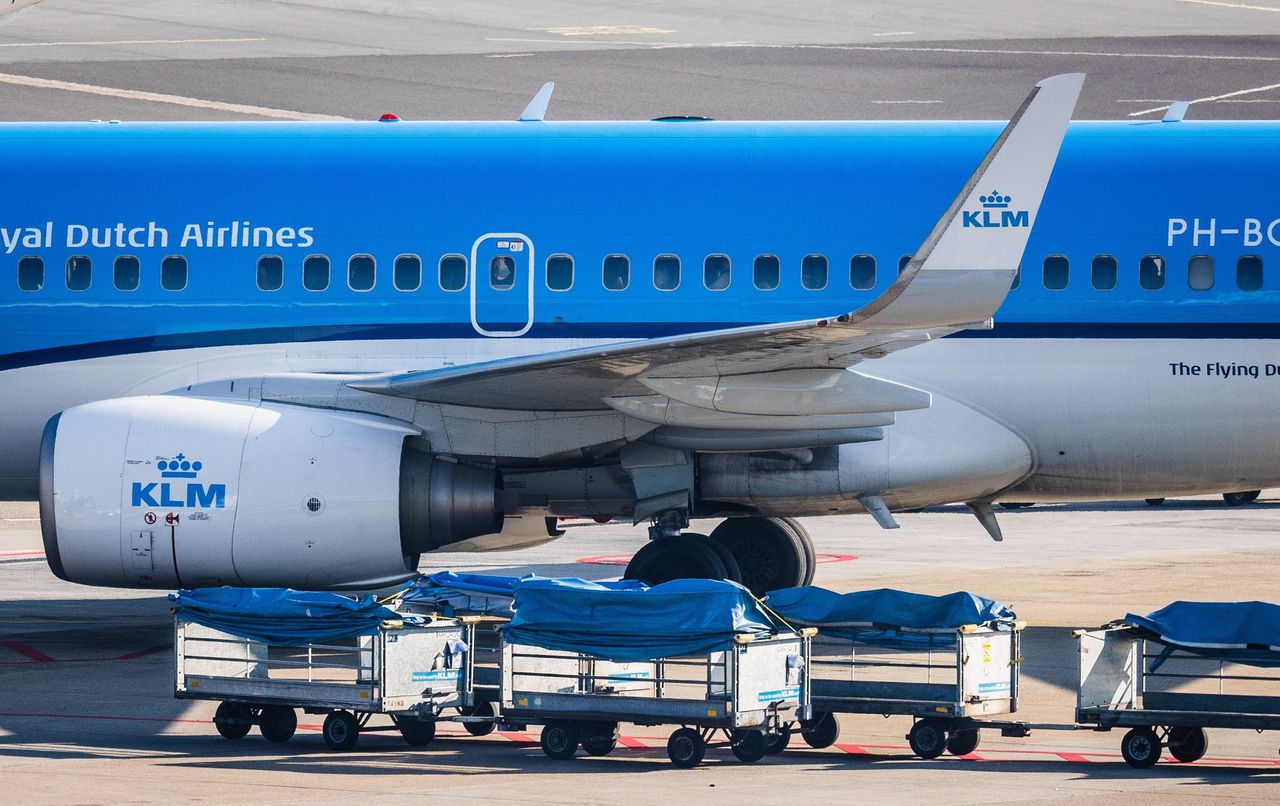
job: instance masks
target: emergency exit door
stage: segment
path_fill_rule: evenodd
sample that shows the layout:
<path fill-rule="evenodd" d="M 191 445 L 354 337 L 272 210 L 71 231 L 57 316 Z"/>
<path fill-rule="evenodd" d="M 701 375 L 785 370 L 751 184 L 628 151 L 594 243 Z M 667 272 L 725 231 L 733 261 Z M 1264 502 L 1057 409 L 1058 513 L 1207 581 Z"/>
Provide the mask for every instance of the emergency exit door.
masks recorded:
<path fill-rule="evenodd" d="M 477 239 L 472 248 L 470 268 L 470 283 L 471 321 L 476 331 L 489 337 L 517 337 L 529 331 L 533 322 L 534 287 L 533 281 L 534 250 L 528 238 L 519 233 L 489 233 Z"/>

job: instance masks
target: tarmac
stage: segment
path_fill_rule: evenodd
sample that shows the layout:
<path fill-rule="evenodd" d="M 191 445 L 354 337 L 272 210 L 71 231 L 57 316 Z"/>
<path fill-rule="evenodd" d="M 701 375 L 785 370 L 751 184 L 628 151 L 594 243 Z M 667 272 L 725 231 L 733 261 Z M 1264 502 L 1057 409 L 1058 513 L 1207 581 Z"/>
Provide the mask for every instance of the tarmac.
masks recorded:
<path fill-rule="evenodd" d="M 669 3 L 472 2 L 143 0 L 125 3 L 49 0 L 0 20 L 0 120 L 192 120 L 371 119 L 390 111 L 406 119 L 513 119 L 545 79 L 558 82 L 548 119 L 642 119 L 675 113 L 734 119 L 1006 118 L 1036 80 L 1064 70 L 1090 73 L 1076 118 L 1158 120 L 1172 100 L 1193 100 L 1189 119 L 1280 118 L 1280 4 L 1274 0 L 1157 0 L 957 4 L 923 0 L 888 2 L 735 3 L 731 13 L 710 0 Z M 627 726 L 621 748 L 610 757 L 551 762 L 538 750 L 535 730 L 472 739 L 447 730 L 428 749 L 410 750 L 395 736 L 366 735 L 352 754 L 327 752 L 314 717 L 302 717 L 298 737 L 280 747 L 253 735 L 233 744 L 216 736 L 211 703 L 174 700 L 171 616 L 163 593 L 81 587 L 58 581 L 45 566 L 34 504 L 0 504 L 0 799 L 39 803 L 421 802 L 662 803 L 817 801 L 1052 804 L 1122 798 L 1134 805 L 1280 801 L 1280 736 L 1215 729 L 1205 760 L 1133 771 L 1119 759 L 1119 732 L 1037 730 L 1026 739 L 1003 739 L 989 730 L 973 755 L 922 761 L 909 754 L 906 718 L 844 718 L 839 744 L 819 752 L 797 742 L 783 754 L 747 767 L 719 748 L 696 771 L 675 770 L 666 759 L 665 731 Z M 1027 621 L 1020 720 L 1070 725 L 1077 663 L 1071 631 L 1182 599 L 1273 599 L 1280 574 L 1280 491 L 1267 491 L 1257 503 L 1232 509 L 1213 499 L 1037 507 L 999 513 L 1007 540 L 993 544 L 967 511 L 948 507 L 901 515 L 902 530 L 882 532 L 867 517 L 808 520 L 822 562 L 815 583 L 838 590 L 891 586 L 932 593 L 965 589 L 1010 603 Z M 614 577 L 644 540 L 643 530 L 609 525 L 576 529 L 554 543 L 509 554 L 432 554 L 422 568 Z"/>

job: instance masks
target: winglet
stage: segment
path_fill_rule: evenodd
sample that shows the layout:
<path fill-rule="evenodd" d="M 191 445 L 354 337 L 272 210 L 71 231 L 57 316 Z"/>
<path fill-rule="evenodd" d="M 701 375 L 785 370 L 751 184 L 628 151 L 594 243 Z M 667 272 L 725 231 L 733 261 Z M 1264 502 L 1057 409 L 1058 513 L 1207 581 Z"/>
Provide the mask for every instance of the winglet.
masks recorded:
<path fill-rule="evenodd" d="M 518 121 L 527 122 L 540 122 L 544 120 L 554 88 L 554 82 L 548 81 L 541 88 L 518 117 Z"/>

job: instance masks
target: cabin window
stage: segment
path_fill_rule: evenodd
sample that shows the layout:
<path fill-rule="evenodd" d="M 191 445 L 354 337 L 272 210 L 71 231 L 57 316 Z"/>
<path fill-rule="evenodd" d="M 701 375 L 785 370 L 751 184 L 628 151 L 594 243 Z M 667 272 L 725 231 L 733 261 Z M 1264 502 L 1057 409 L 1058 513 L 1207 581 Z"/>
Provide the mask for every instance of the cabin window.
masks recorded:
<path fill-rule="evenodd" d="M 679 257 L 673 254 L 663 254 L 657 256 L 654 261 L 654 286 L 659 290 L 675 290 L 681 283 L 681 265 Z"/>
<path fill-rule="evenodd" d="M 820 290 L 826 288 L 828 281 L 828 261 L 825 255 L 811 254 L 806 256 L 802 259 L 801 276 L 802 286 L 808 290 Z"/>
<path fill-rule="evenodd" d="M 850 286 L 857 290 L 869 290 L 875 286 L 876 278 L 876 261 L 873 255 L 866 254 L 859 254 L 852 257 L 850 261 Z"/>
<path fill-rule="evenodd" d="M 913 254 L 905 254 L 900 257 L 898 263 L 898 272 L 900 276 L 905 270 L 914 256 Z"/>
<path fill-rule="evenodd" d="M 1237 263 L 1236 282 L 1239 289 L 1245 291 L 1256 291 L 1261 289 L 1263 282 L 1263 265 L 1261 257 L 1254 255 L 1247 255 L 1239 258 Z"/>
<path fill-rule="evenodd" d="M 704 259 L 704 286 L 710 290 L 723 290 L 728 288 L 730 284 L 731 263 L 729 257 L 723 254 L 711 254 Z"/>
<path fill-rule="evenodd" d="M 261 256 L 257 263 L 257 285 L 260 290 L 267 291 L 277 291 L 283 286 L 283 259 L 278 256 Z"/>
<path fill-rule="evenodd" d="M 1146 255 L 1140 259 L 1139 276 L 1141 288 L 1145 290 L 1162 290 L 1165 284 L 1165 259 L 1157 255 Z"/>
<path fill-rule="evenodd" d="M 1043 264 L 1043 286 L 1049 290 L 1061 290 L 1067 287 L 1069 276 L 1069 263 L 1067 257 L 1060 255 L 1050 255 L 1045 258 Z"/>
<path fill-rule="evenodd" d="M 546 264 L 546 283 L 549 290 L 562 291 L 570 289 L 573 284 L 573 274 L 574 266 L 572 257 L 565 254 L 555 254 L 548 258 Z"/>
<path fill-rule="evenodd" d="M 303 265 L 303 284 L 305 289 L 309 291 L 323 291 L 328 288 L 330 281 L 330 262 L 328 257 L 324 255 L 311 255 L 305 258 Z"/>
<path fill-rule="evenodd" d="M 393 286 L 400 291 L 417 291 L 421 285 L 422 275 L 422 267 L 420 258 L 415 255 L 404 254 L 397 257 L 393 265 Z"/>
<path fill-rule="evenodd" d="M 1212 289 L 1214 282 L 1214 265 L 1212 257 L 1205 255 L 1195 255 L 1190 258 L 1188 264 L 1188 284 L 1191 289 L 1200 291 Z"/>
<path fill-rule="evenodd" d="M 1094 256 L 1091 266 L 1091 280 L 1093 288 L 1099 290 L 1111 290 L 1115 288 L 1117 281 L 1117 262 L 1114 257 L 1106 255 Z"/>
<path fill-rule="evenodd" d="M 374 286 L 376 281 L 376 263 L 374 258 L 367 254 L 358 254 L 350 257 L 348 265 L 348 285 L 352 290 L 363 292 L 371 290 Z"/>
<path fill-rule="evenodd" d="M 80 255 L 68 258 L 66 265 L 66 286 L 68 290 L 77 291 L 87 290 L 91 284 L 91 261 L 89 257 Z"/>
<path fill-rule="evenodd" d="M 609 290 L 625 290 L 629 284 L 629 272 L 630 266 L 628 257 L 620 254 L 614 254 L 606 257 L 603 262 L 602 277 L 604 287 Z"/>
<path fill-rule="evenodd" d="M 188 285 L 188 265 L 187 260 L 184 256 L 174 255 L 163 259 L 161 267 L 161 285 L 164 290 L 173 291 L 183 291 Z"/>
<path fill-rule="evenodd" d="M 140 263 L 138 258 L 133 256 L 120 256 L 115 259 L 113 267 L 113 284 L 116 289 L 122 291 L 134 291 L 140 286 Z"/>
<path fill-rule="evenodd" d="M 755 258 L 753 266 L 753 285 L 760 290 L 773 290 L 778 287 L 780 280 L 780 261 L 778 257 L 773 255 L 760 255 Z"/>
<path fill-rule="evenodd" d="M 516 267 L 514 258 L 508 255 L 496 255 L 490 260 L 489 273 L 489 280 L 491 288 L 502 291 L 509 290 L 514 287 L 515 281 Z"/>
<path fill-rule="evenodd" d="M 447 291 L 457 291 L 462 289 L 466 286 L 468 269 L 467 260 L 464 256 L 456 254 L 450 254 L 442 257 L 439 262 L 438 271 L 440 289 Z"/>
<path fill-rule="evenodd" d="M 28 256 L 20 259 L 18 266 L 18 285 L 20 290 L 31 292 L 40 290 L 44 284 L 44 265 L 42 257 Z"/>

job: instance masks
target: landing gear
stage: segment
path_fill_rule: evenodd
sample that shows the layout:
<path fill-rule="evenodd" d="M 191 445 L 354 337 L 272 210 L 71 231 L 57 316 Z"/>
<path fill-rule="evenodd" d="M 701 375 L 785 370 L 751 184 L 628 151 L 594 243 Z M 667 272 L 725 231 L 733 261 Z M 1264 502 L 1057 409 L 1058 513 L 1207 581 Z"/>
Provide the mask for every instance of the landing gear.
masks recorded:
<path fill-rule="evenodd" d="M 651 541 L 640 549 L 632 558 L 625 571 L 624 578 L 642 581 L 651 586 L 677 579 L 690 578 L 723 579 L 729 578 L 730 568 L 726 565 L 720 549 L 703 536 L 693 533 L 685 533 L 680 535 L 660 537 Z"/>
<path fill-rule="evenodd" d="M 1255 501 L 1260 495 L 1261 490 L 1254 490 L 1252 491 L 1229 492 L 1222 494 L 1224 502 L 1229 506 L 1240 506 Z"/>
<path fill-rule="evenodd" d="M 1150 498 L 1144 499 L 1145 503 L 1150 506 L 1161 506 L 1165 503 L 1166 499 L 1162 497 L 1158 498 Z"/>
<path fill-rule="evenodd" d="M 728 550 L 736 559 L 742 574 L 741 582 L 757 596 L 762 596 L 773 590 L 810 584 L 816 569 L 815 554 L 807 532 L 798 522 L 790 519 L 760 518 L 730 518 L 722 523 L 711 533 L 710 540 Z"/>

